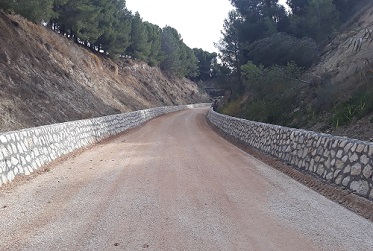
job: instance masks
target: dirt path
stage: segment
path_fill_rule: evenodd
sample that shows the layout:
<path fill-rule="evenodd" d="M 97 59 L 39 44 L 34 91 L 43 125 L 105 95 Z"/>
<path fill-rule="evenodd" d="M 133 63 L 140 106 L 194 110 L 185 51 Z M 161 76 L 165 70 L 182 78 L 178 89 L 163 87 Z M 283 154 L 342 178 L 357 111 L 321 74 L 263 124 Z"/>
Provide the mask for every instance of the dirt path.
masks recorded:
<path fill-rule="evenodd" d="M 332 202 L 240 150 L 217 135 L 204 120 L 205 109 L 193 109 L 167 115 L 153 120 L 143 126 L 52 166 L 50 171 L 38 176 L 31 180 L 0 192 L 0 250 L 256 250 L 373 250 L 373 223 Z"/>

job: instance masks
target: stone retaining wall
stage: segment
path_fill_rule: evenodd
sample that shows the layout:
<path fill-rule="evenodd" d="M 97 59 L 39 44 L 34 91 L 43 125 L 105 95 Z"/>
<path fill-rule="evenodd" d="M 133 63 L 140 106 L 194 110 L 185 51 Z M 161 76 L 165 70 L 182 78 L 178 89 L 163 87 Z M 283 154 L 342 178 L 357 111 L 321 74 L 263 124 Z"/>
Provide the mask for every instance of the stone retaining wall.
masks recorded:
<path fill-rule="evenodd" d="M 0 133 L 0 185 L 10 182 L 18 175 L 23 174 L 27 175 L 42 166 L 45 165 L 58 158 L 82 147 L 90 145 L 111 136 L 137 126 L 157 116 L 168 113 L 184 109 L 202 107 L 210 104 L 199 104 L 195 105 L 189 105 L 165 107 L 161 107 L 121 114 L 89 119 L 44 126 L 5 133 Z"/>
<path fill-rule="evenodd" d="M 325 134 L 273 125 L 245 120 L 220 114 L 210 109 L 207 116 L 210 122 L 215 125 L 227 134 L 239 140 L 245 144 L 285 161 L 291 164 L 297 168 L 311 172 L 328 181 L 347 188 L 357 193 L 362 196 L 373 200 L 373 143 Z"/>

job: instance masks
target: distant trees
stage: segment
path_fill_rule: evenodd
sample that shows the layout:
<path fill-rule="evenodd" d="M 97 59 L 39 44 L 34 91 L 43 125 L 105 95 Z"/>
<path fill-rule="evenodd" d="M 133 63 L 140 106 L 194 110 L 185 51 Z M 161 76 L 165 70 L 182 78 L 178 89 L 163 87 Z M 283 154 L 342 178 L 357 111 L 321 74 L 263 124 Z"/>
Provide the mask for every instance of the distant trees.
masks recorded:
<path fill-rule="evenodd" d="M 367 0 L 358 0 L 354 1 L 342 0 L 286 0 L 290 10 L 286 10 L 284 6 L 280 5 L 277 0 L 230 0 L 235 9 L 230 12 L 224 23 L 221 40 L 217 44 L 222 62 L 231 68 L 231 75 L 236 77 L 236 82 L 231 85 L 237 85 L 242 79 L 241 66 L 250 61 L 257 65 L 271 66 L 272 65 L 286 65 L 291 61 L 302 67 L 309 67 L 318 57 L 319 46 L 330 40 L 347 16 L 353 15 L 350 10 Z"/>
<path fill-rule="evenodd" d="M 196 80 L 207 81 L 216 78 L 219 72 L 219 68 L 217 60 L 218 53 L 210 53 L 201 49 L 194 48 L 193 50 L 196 57 L 198 61 L 198 76 L 196 76 Z"/>
<path fill-rule="evenodd" d="M 161 51 L 164 58 L 160 64 L 161 69 L 167 72 L 173 72 L 177 74 L 175 75 L 181 76 L 194 77 L 198 75 L 197 70 L 197 64 L 198 62 L 193 50 L 188 47 L 184 44 L 180 34 L 177 31 L 177 30 L 169 26 L 167 26 L 162 29 L 161 38 Z"/>
<path fill-rule="evenodd" d="M 230 114 L 260 121 L 288 125 L 298 111 L 296 107 L 305 106 L 304 101 L 299 99 L 301 86 L 308 83 L 299 78 L 302 72 L 318 60 L 322 47 L 328 43 L 337 33 L 342 23 L 346 20 L 370 0 L 286 0 L 290 9 L 286 9 L 275 0 L 230 0 L 234 8 L 228 15 L 223 25 L 222 37 L 217 46 L 220 52 L 221 65 L 226 67 L 221 69 L 226 76 L 224 80 L 232 92 L 228 103 L 223 110 Z M 352 41 L 354 47 L 359 49 L 359 43 Z M 302 112 L 308 113 L 307 106 Z"/>
<path fill-rule="evenodd" d="M 151 66 L 160 66 L 163 71 L 182 77 L 194 78 L 199 76 L 198 60 L 195 55 L 193 50 L 186 45 L 177 30 L 171 27 L 167 26 L 162 29 L 156 25 L 143 21 L 139 13 L 132 14 L 126 7 L 124 0 L 5 0 L 0 0 L 0 9 L 11 10 L 22 15 L 36 23 L 43 23 L 62 35 L 90 48 L 92 51 L 103 53 L 112 58 L 123 56 L 134 58 L 147 62 Z"/>

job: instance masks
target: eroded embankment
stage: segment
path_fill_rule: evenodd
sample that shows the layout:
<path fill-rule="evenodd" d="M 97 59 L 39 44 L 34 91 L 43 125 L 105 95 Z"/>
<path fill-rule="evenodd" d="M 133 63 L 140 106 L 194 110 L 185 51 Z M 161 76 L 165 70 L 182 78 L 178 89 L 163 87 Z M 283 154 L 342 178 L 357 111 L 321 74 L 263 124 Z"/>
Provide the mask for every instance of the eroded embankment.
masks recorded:
<path fill-rule="evenodd" d="M 122 58 L 115 61 L 93 52 L 54 32 L 45 27 L 31 23 L 19 16 L 9 15 L 0 12 L 0 114 L 0 131 L 5 132 L 38 126 L 103 116 L 145 109 L 152 107 L 189 104 L 209 101 L 207 95 L 203 93 L 196 84 L 189 80 L 166 76 L 156 67 L 149 67 L 145 63 Z"/>

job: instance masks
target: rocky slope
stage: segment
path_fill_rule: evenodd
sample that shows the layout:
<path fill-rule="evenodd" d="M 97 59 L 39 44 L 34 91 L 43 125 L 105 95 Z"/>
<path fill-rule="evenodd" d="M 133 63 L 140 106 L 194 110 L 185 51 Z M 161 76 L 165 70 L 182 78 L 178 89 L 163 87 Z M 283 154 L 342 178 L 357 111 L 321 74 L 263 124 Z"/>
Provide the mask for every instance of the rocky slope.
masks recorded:
<path fill-rule="evenodd" d="M 148 66 L 141 62 L 137 62 L 127 59 L 121 59 L 114 61 L 93 53 L 44 27 L 31 23 L 19 16 L 7 15 L 0 12 L 0 131 L 7 131 L 53 123 L 107 115 L 158 106 L 203 102 L 208 101 L 207 95 L 203 93 L 197 85 L 189 80 L 166 76 L 157 68 Z"/>
<path fill-rule="evenodd" d="M 349 22 L 344 25 L 343 31 L 332 40 L 322 51 L 322 55 L 320 61 L 306 73 L 305 79 L 312 84 L 303 90 L 308 98 L 305 103 L 310 104 L 320 110 L 325 111 L 322 116 L 317 118 L 318 121 L 307 128 L 313 130 L 318 131 L 365 140 L 373 141 L 373 113 L 371 112 L 361 117 L 357 116 L 353 117 L 348 125 L 337 126 L 334 124 L 330 125 L 330 118 L 334 116 L 336 111 L 342 114 L 340 109 L 348 109 L 353 108 L 353 104 L 349 105 L 349 100 L 355 100 L 361 107 L 366 106 L 373 102 L 373 2 L 369 1 L 362 9 L 351 18 Z M 368 93 L 370 100 L 364 99 L 360 104 L 357 100 L 364 92 Z M 344 102 L 346 107 L 342 107 Z"/>

